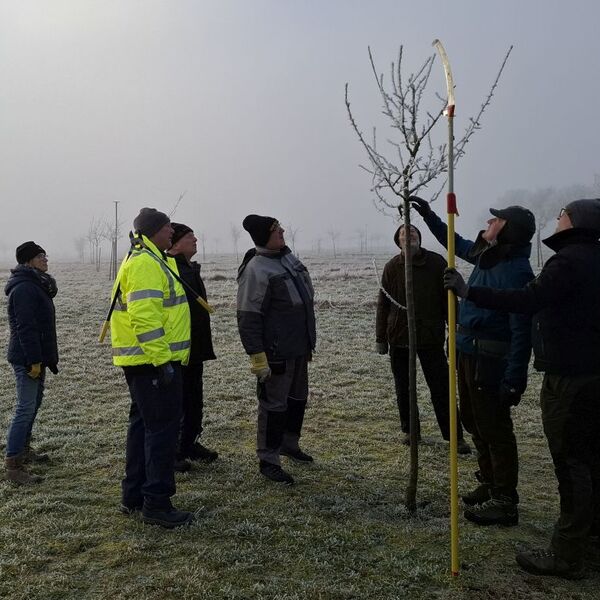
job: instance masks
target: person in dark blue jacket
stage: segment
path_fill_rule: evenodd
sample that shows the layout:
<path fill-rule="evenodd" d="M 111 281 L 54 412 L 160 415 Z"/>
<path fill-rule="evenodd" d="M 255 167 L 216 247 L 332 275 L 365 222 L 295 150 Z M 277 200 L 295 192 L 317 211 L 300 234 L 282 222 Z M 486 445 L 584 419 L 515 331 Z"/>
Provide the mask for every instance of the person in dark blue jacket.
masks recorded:
<path fill-rule="evenodd" d="M 48 259 L 44 249 L 31 240 L 20 245 L 16 251 L 18 266 L 13 270 L 4 290 L 8 298 L 7 305 L 10 335 L 7 357 L 15 372 L 17 392 L 17 400 L 14 414 L 7 433 L 5 466 L 7 479 L 18 484 L 39 483 L 43 478 L 29 473 L 24 466 L 24 462 L 49 460 L 47 456 L 35 453 L 30 446 L 32 428 L 43 397 L 46 368 L 56 374 L 58 370 L 58 355 L 53 298 L 57 292 L 56 282 L 48 273 Z"/>
<path fill-rule="evenodd" d="M 479 471 L 475 474 L 480 483 L 473 491 L 462 496 L 463 502 L 468 506 L 464 514 L 466 519 L 481 525 L 501 524 L 515 526 L 518 522 L 518 454 L 511 416 L 511 406 L 517 405 L 526 387 L 528 368 L 531 352 L 531 320 L 529 316 L 484 309 L 467 300 L 461 300 L 459 307 L 457 336 L 458 368 L 458 385 L 461 419 L 466 430 L 471 434 L 478 453 Z M 519 206 L 510 206 L 500 210 L 492 209 L 487 229 L 480 232 L 475 241 L 469 241 L 455 234 L 456 255 L 474 266 L 469 279 L 469 285 L 498 288 L 521 288 L 534 278 L 530 263 L 531 239 L 535 231 L 535 219 L 531 211 Z M 424 200 L 412 196 L 412 205 L 441 244 L 447 245 L 447 227 Z"/>

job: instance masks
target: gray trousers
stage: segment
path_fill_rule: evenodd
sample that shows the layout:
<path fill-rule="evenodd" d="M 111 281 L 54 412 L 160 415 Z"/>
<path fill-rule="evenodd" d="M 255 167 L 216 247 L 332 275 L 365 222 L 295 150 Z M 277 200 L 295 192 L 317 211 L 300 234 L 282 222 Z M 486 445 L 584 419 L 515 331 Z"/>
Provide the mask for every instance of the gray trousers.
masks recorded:
<path fill-rule="evenodd" d="M 257 383 L 258 409 L 257 448 L 257 455 L 259 459 L 273 464 L 280 465 L 280 449 L 297 450 L 303 422 L 308 394 L 308 355 L 303 355 L 295 358 L 269 363 L 272 373 L 271 377 L 266 383 Z"/>

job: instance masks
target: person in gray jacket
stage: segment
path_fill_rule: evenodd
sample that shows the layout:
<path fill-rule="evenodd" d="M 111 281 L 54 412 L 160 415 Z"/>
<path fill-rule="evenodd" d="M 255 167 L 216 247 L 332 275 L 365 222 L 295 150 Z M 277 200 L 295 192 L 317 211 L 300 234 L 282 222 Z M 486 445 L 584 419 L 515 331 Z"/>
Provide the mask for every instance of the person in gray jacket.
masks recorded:
<path fill-rule="evenodd" d="M 245 350 L 250 357 L 251 371 L 257 378 L 258 413 L 257 446 L 260 473 L 271 480 L 289 485 L 294 483 L 293 477 L 281 468 L 280 454 L 304 464 L 313 462 L 313 458 L 300 449 L 299 443 L 308 394 L 308 363 L 311 359 L 316 340 L 316 330 L 313 300 L 314 292 L 308 270 L 284 243 L 284 230 L 275 218 L 251 214 L 244 219 L 243 226 L 249 233 L 256 247 L 247 252 L 238 271 L 237 319 L 240 337 Z"/>

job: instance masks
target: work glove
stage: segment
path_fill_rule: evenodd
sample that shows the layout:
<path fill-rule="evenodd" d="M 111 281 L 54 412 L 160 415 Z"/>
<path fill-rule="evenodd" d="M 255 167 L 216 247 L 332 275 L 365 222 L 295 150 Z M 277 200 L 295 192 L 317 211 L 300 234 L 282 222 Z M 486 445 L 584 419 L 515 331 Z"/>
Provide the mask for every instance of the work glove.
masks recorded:
<path fill-rule="evenodd" d="M 39 378 L 42 370 L 42 366 L 41 363 L 33 363 L 29 368 L 27 372 L 28 376 L 32 378 L 32 379 L 36 379 Z"/>
<path fill-rule="evenodd" d="M 268 363 L 266 355 L 263 351 L 259 353 L 253 354 L 250 355 L 251 367 L 250 369 L 253 374 L 257 376 L 259 383 L 265 383 L 271 376 L 271 370 Z"/>
<path fill-rule="evenodd" d="M 468 294 L 469 288 L 463 278 L 457 270 L 453 268 L 446 268 L 443 275 L 444 287 L 447 290 L 451 290 L 459 297 L 466 298 Z"/>
<path fill-rule="evenodd" d="M 388 343 L 386 342 L 376 342 L 376 352 L 381 355 L 384 355 L 388 353 Z"/>
<path fill-rule="evenodd" d="M 409 201 L 413 209 L 420 215 L 424 218 L 432 214 L 433 212 L 430 206 L 430 203 L 416 196 L 410 196 Z"/>
<path fill-rule="evenodd" d="M 171 363 L 168 362 L 157 367 L 158 375 L 158 383 L 159 387 L 166 387 L 170 385 L 173 381 L 175 372 L 173 367 Z"/>
<path fill-rule="evenodd" d="M 55 375 L 56 375 L 60 372 L 59 371 L 57 364 L 48 364 L 47 366 L 50 371 Z"/>
<path fill-rule="evenodd" d="M 501 403 L 505 406 L 517 406 L 521 400 L 521 392 L 517 391 L 517 389 L 513 387 L 509 384 L 505 382 L 502 382 L 500 387 L 499 394 Z"/>

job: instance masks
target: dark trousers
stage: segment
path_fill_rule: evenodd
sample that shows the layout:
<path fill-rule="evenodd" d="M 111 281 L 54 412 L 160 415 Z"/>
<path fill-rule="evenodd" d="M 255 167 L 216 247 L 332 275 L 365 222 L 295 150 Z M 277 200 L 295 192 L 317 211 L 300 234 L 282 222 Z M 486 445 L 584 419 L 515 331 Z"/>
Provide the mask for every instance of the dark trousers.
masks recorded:
<path fill-rule="evenodd" d="M 308 357 L 304 355 L 299 357 L 281 361 L 269 363 L 272 371 L 271 377 L 266 383 L 257 383 L 258 409 L 257 446 L 257 455 L 259 459 L 276 465 L 280 465 L 280 451 L 282 447 L 291 450 L 298 450 L 308 394 L 308 373 L 307 369 Z"/>
<path fill-rule="evenodd" d="M 185 456 L 201 433 L 203 429 L 202 425 L 203 419 L 203 363 L 196 365 L 182 366 L 183 397 L 182 400 L 182 413 L 178 452 L 183 456 Z"/>
<path fill-rule="evenodd" d="M 542 419 L 557 478 L 560 497 L 560 515 L 554 529 L 552 548 L 560 556 L 570 562 L 581 560 L 591 529 L 596 536 L 600 531 L 600 376 L 566 376 L 545 374 L 542 387 L 541 396 Z"/>
<path fill-rule="evenodd" d="M 487 386 L 478 380 L 480 375 L 477 371 L 477 360 L 474 356 L 460 353 L 458 360 L 458 379 L 459 401 L 462 422 L 466 430 L 471 434 L 478 452 L 479 480 L 492 485 L 492 497 L 505 496 L 518 503 L 517 485 L 518 481 L 518 454 L 509 405 L 501 401 L 498 386 Z"/>
<path fill-rule="evenodd" d="M 444 350 L 442 346 L 417 349 L 417 355 L 423 371 L 424 376 L 430 391 L 431 400 L 443 439 L 449 440 L 449 397 L 448 364 Z M 395 384 L 397 403 L 400 415 L 401 428 L 404 433 L 410 433 L 409 373 L 409 365 L 408 348 L 402 347 L 390 347 L 390 361 Z M 463 437 L 462 427 L 457 415 L 457 426 L 458 440 Z M 419 417 L 417 413 L 417 423 L 419 423 Z"/>
<path fill-rule="evenodd" d="M 130 506 L 141 505 L 150 510 L 165 510 L 171 507 L 170 499 L 175 493 L 174 464 L 176 447 L 180 425 L 182 380 L 180 364 L 173 363 L 175 375 L 171 385 L 160 387 L 155 368 L 149 367 L 125 367 L 124 369 L 131 396 L 131 403 L 127 436 L 125 477 L 122 481 L 122 497 L 123 503 Z"/>

